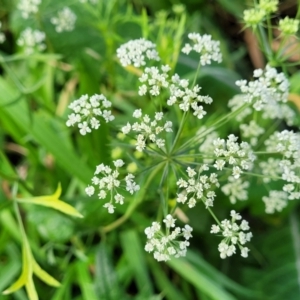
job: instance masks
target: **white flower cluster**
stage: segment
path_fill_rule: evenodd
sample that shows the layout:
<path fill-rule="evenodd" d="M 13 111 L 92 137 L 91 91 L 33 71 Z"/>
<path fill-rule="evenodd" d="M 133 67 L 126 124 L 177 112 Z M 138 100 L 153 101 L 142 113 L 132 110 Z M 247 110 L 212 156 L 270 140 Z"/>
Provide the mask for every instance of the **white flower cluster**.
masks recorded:
<path fill-rule="evenodd" d="M 251 120 L 249 124 L 242 124 L 240 125 L 241 133 L 243 138 L 248 138 L 250 139 L 250 143 L 252 146 L 256 146 L 258 141 L 258 137 L 264 133 L 265 132 L 264 128 L 260 127 L 254 120 Z"/>
<path fill-rule="evenodd" d="M 221 258 L 224 259 L 227 257 L 231 256 L 236 253 L 236 245 L 240 248 L 242 258 L 243 257 L 247 257 L 250 250 L 246 247 L 244 247 L 245 243 L 250 241 L 253 236 L 251 232 L 247 232 L 250 228 L 247 221 L 242 220 L 239 226 L 235 221 L 240 220 L 243 218 L 233 210 L 230 212 L 231 220 L 224 219 L 219 225 L 212 225 L 211 233 L 215 234 L 219 234 L 221 233 L 224 238 L 219 245 L 218 248 Z"/>
<path fill-rule="evenodd" d="M 262 117 L 266 119 L 273 119 L 278 118 L 288 120 L 294 117 L 294 112 L 285 104 L 288 100 L 289 88 L 289 84 L 288 80 L 283 73 L 277 73 L 277 70 L 267 65 L 265 70 L 260 69 L 256 69 L 253 74 L 253 78 L 257 78 L 253 81 L 248 82 L 245 80 L 240 80 L 236 81 L 236 85 L 240 87 L 242 93 L 243 93 L 245 102 L 253 104 L 253 108 L 257 111 L 263 111 Z"/>
<path fill-rule="evenodd" d="M 170 86 L 170 96 L 168 100 L 167 99 L 167 104 L 170 106 L 174 105 L 176 102 L 180 102 L 179 104 L 179 108 L 187 113 L 190 107 L 194 110 L 193 115 L 197 117 L 198 119 L 202 119 L 206 113 L 202 105 L 198 105 L 201 103 L 210 104 L 213 102 L 212 97 L 199 95 L 201 88 L 196 84 L 192 89 L 188 88 L 189 81 L 185 79 L 180 79 L 177 73 L 171 77 L 172 84 Z"/>
<path fill-rule="evenodd" d="M 168 261 L 172 256 L 177 258 L 186 255 L 187 248 L 190 244 L 188 240 L 192 237 L 192 227 L 186 224 L 184 228 L 175 227 L 175 220 L 169 213 L 163 221 L 165 223 L 166 233 L 162 232 L 160 223 L 156 222 L 153 222 L 151 227 L 148 227 L 144 230 L 148 240 L 145 246 L 145 250 L 150 253 L 154 251 L 154 258 L 158 261 Z M 182 236 L 184 237 L 184 241 L 177 241 L 176 239 Z"/>
<path fill-rule="evenodd" d="M 292 200 L 296 199 L 300 199 L 300 141 L 300 134 L 295 133 L 291 131 L 285 130 L 281 132 L 276 132 L 265 142 L 267 151 L 280 153 L 283 156 L 279 162 L 279 166 L 281 170 L 281 179 L 289 183 L 284 186 L 283 190 L 289 193 L 288 199 Z"/>
<path fill-rule="evenodd" d="M 50 21 L 55 27 L 56 32 L 59 33 L 66 31 L 71 31 L 74 29 L 76 20 L 77 19 L 76 14 L 70 9 L 71 8 L 65 7 L 63 9 L 58 12 L 56 17 L 52 17 Z"/>
<path fill-rule="evenodd" d="M 193 45 L 186 43 L 183 49 L 182 48 L 182 52 L 188 55 L 191 51 L 194 51 L 200 54 L 200 62 L 202 66 L 206 65 L 211 64 L 212 61 L 215 61 L 219 63 L 222 62 L 222 56 L 220 50 L 220 43 L 221 42 L 212 40 L 212 39 L 211 35 L 204 34 L 203 36 L 197 33 L 190 33 L 189 32 L 188 37 L 193 43 Z"/>
<path fill-rule="evenodd" d="M 158 68 L 156 67 L 146 67 L 144 72 L 140 78 L 139 79 L 143 84 L 143 85 L 139 87 L 139 95 L 142 96 L 146 94 L 148 92 L 153 96 L 158 96 L 161 91 L 161 87 L 168 88 L 169 84 L 168 79 L 168 74 L 167 74 L 170 70 L 171 68 L 167 65 L 163 65 L 161 68 L 162 72 L 160 73 Z"/>
<path fill-rule="evenodd" d="M 6 38 L 3 32 L 0 31 L 0 44 L 4 43 L 6 39 Z M 2 28 L 2 24 L 0 21 L 0 30 Z"/>
<path fill-rule="evenodd" d="M 38 12 L 38 7 L 41 3 L 41 0 L 20 0 L 19 5 L 18 3 L 18 8 L 21 12 L 22 17 L 26 19 L 28 18 L 30 14 L 34 14 Z"/>
<path fill-rule="evenodd" d="M 172 121 L 167 121 L 163 124 L 162 120 L 163 118 L 163 113 L 159 112 L 155 113 L 155 117 L 152 121 L 148 115 L 142 116 L 142 112 L 140 108 L 134 111 L 133 116 L 135 118 L 140 119 L 140 123 L 136 122 L 132 125 L 128 122 L 126 126 L 122 127 L 122 132 L 127 135 L 130 131 L 134 131 L 138 133 L 136 143 L 136 150 L 142 152 L 146 147 L 146 142 L 148 138 L 152 143 L 155 143 L 158 148 L 163 148 L 165 145 L 165 140 L 157 137 L 163 132 L 172 132 Z"/>
<path fill-rule="evenodd" d="M 265 141 L 266 151 L 274 155 L 279 154 L 280 158 L 269 157 L 267 161 L 262 161 L 259 165 L 264 176 L 264 182 L 268 183 L 272 180 L 283 180 L 284 184 L 281 191 L 273 190 L 269 191 L 269 195 L 263 197 L 263 201 L 265 204 L 265 211 L 270 214 L 277 211 L 280 212 L 287 204 L 288 200 L 300 199 L 300 135 L 291 131 L 285 130 L 281 132 L 276 132 Z"/>
<path fill-rule="evenodd" d="M 140 186 L 135 183 L 133 174 L 129 173 L 121 180 L 119 178 L 120 173 L 119 173 L 118 169 L 121 168 L 124 164 L 123 160 L 120 159 L 113 161 L 115 168 L 114 170 L 110 167 L 103 164 L 98 165 L 94 174 L 95 175 L 92 179 L 92 185 L 87 187 L 85 191 L 88 196 L 94 195 L 95 191 L 95 185 L 99 190 L 98 195 L 99 199 L 106 199 L 108 192 L 110 195 L 110 202 L 105 203 L 103 207 L 107 208 L 109 213 L 114 213 L 115 206 L 113 206 L 113 201 L 118 204 L 122 205 L 124 202 L 124 197 L 118 191 L 121 187 L 127 190 L 131 195 L 139 190 Z M 121 181 L 125 181 L 125 186 L 121 186 Z"/>
<path fill-rule="evenodd" d="M 262 199 L 265 204 L 265 212 L 269 214 L 271 214 L 275 213 L 275 211 L 281 212 L 283 208 L 285 208 L 287 205 L 287 201 L 288 195 L 287 193 L 283 191 L 278 191 L 272 190 L 269 192 L 269 196 L 263 196 L 263 198 Z"/>
<path fill-rule="evenodd" d="M 255 110 L 256 112 L 260 111 L 263 119 L 281 119 L 286 121 L 289 126 L 293 125 L 295 120 L 295 111 L 287 104 L 288 96 L 289 82 L 283 73 L 277 73 L 277 69 L 266 66 L 265 70 L 260 69 L 254 70 L 253 76 L 256 80 L 248 82 L 245 80 L 238 80 L 236 83 L 240 88 L 243 94 L 237 95 L 227 102 L 232 111 L 234 111 L 238 109 L 246 103 L 252 104 L 252 107 L 245 107 L 236 117 L 237 121 L 241 122 L 244 119 Z"/>
<path fill-rule="evenodd" d="M 159 61 L 160 58 L 156 49 L 156 45 L 150 41 L 143 38 L 139 38 L 141 39 L 132 40 L 120 46 L 117 50 L 117 56 L 122 66 L 125 67 L 129 65 L 133 65 L 135 67 L 140 67 L 146 65 L 146 59 L 150 60 Z"/>
<path fill-rule="evenodd" d="M 228 181 L 227 183 L 223 185 L 221 189 L 223 193 L 227 196 L 229 196 L 229 199 L 232 204 L 235 204 L 237 200 L 244 201 L 248 199 L 248 196 L 247 189 L 250 185 L 248 181 L 242 181 L 241 178 L 236 179 L 232 176 L 229 176 Z"/>
<path fill-rule="evenodd" d="M 84 135 L 91 132 L 91 129 L 98 129 L 100 125 L 99 120 L 94 116 L 102 116 L 106 122 L 110 122 L 110 121 L 114 120 L 114 116 L 112 115 L 110 110 L 104 108 L 111 108 L 111 102 L 107 100 L 105 96 L 101 94 L 101 95 L 96 94 L 90 97 L 87 95 L 83 95 L 78 99 L 72 102 L 68 107 L 75 112 L 68 116 L 68 120 L 66 123 L 67 127 L 73 126 L 77 123 L 77 125 L 81 134 Z"/>
<path fill-rule="evenodd" d="M 202 144 L 199 147 L 199 152 L 202 153 L 213 153 L 215 149 L 213 142 L 215 140 L 219 137 L 218 133 L 216 131 L 212 131 L 207 134 L 208 133 L 205 134 L 203 138 L 201 138 L 203 133 L 205 133 L 208 129 L 207 127 L 203 126 L 197 131 L 196 135 L 200 137 L 198 142 Z M 214 156 L 213 158 L 210 154 L 208 157 L 203 156 L 203 162 L 206 164 L 212 164 L 214 161 Z"/>
<path fill-rule="evenodd" d="M 45 38 L 45 33 L 38 30 L 34 30 L 30 28 L 26 28 L 25 30 L 21 32 L 20 36 L 17 41 L 17 45 L 18 45 L 23 48 L 26 54 L 31 54 L 35 51 L 43 51 L 46 47 L 45 42 L 44 44 Z"/>
<path fill-rule="evenodd" d="M 139 95 L 144 95 L 148 92 L 151 96 L 156 96 L 160 95 L 162 88 L 168 89 L 170 95 L 167 101 L 167 105 L 171 106 L 179 102 L 179 108 L 186 112 L 191 108 L 193 109 L 193 113 L 198 119 L 202 119 L 206 113 L 203 107 L 200 103 L 211 104 L 213 101 L 211 97 L 199 95 L 200 88 L 197 84 L 191 89 L 188 87 L 190 82 L 186 79 L 181 79 L 178 74 L 173 75 L 170 79 L 168 73 L 171 68 L 167 65 L 163 65 L 160 72 L 158 68 L 154 67 L 146 68 L 139 80 L 143 83 L 139 88 Z"/>
<path fill-rule="evenodd" d="M 265 142 L 266 146 L 266 150 L 270 152 L 276 152 L 280 153 L 283 157 L 281 160 L 280 165 L 282 169 L 282 179 L 286 181 L 291 183 L 300 184 L 300 135 L 288 130 L 285 130 L 281 132 L 276 132 Z"/>
<path fill-rule="evenodd" d="M 210 176 L 204 175 L 199 175 L 204 171 L 208 171 L 209 169 L 207 165 L 200 166 L 198 173 L 193 169 L 189 167 L 186 170 L 188 177 L 187 181 L 181 178 L 177 181 L 177 186 L 184 191 L 177 193 L 177 202 L 183 204 L 187 202 L 189 208 L 192 208 L 196 205 L 197 201 L 202 200 L 206 207 L 207 208 L 213 206 L 213 202 L 216 195 L 214 189 L 219 186 L 217 175 L 216 173 L 211 173 Z"/>
<path fill-rule="evenodd" d="M 213 143 L 215 147 L 214 154 L 219 158 L 215 162 L 214 167 L 218 170 L 223 170 L 227 162 L 228 164 L 233 166 L 232 171 L 232 176 L 237 180 L 243 172 L 243 170 L 251 170 L 253 166 L 253 162 L 256 158 L 252 150 L 250 145 L 246 142 L 241 142 L 240 144 L 237 142 L 238 138 L 234 134 L 230 134 L 226 140 L 218 138 Z"/>
<path fill-rule="evenodd" d="M 272 158 L 274 157 L 269 157 L 267 161 L 261 161 L 259 164 L 259 166 L 263 175 L 264 175 L 263 181 L 266 183 L 272 182 L 270 181 L 272 180 L 278 180 L 279 177 L 280 179 L 282 172 L 282 170 L 280 166 L 280 159 Z"/>
<path fill-rule="evenodd" d="M 240 94 L 238 94 L 236 95 L 228 101 L 228 107 L 232 110 L 230 111 L 235 111 L 239 109 L 243 106 L 245 106 L 244 97 L 244 95 Z M 244 107 L 238 114 L 235 118 L 237 122 L 241 122 L 242 121 L 253 112 L 253 109 L 251 107 L 247 106 L 248 107 Z"/>

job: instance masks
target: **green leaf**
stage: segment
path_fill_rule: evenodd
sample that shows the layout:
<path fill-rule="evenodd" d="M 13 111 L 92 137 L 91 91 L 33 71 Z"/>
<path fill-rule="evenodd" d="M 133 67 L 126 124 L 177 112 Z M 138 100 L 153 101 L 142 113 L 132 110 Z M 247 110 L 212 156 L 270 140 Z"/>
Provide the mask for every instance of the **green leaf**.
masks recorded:
<path fill-rule="evenodd" d="M 68 204 L 58 199 L 60 197 L 61 191 L 61 185 L 59 184 L 57 189 L 55 193 L 52 195 L 47 196 L 43 196 L 28 198 L 17 198 L 16 201 L 21 203 L 32 204 L 40 205 L 53 208 L 62 212 L 69 215 L 81 218 L 83 218 L 83 217 L 75 208 Z"/>
<path fill-rule="evenodd" d="M 97 300 L 98 298 L 95 293 L 93 282 L 88 270 L 89 266 L 87 262 L 82 261 L 78 261 L 76 265 L 78 283 L 80 287 L 82 294 L 82 296 L 84 300 Z"/>
<path fill-rule="evenodd" d="M 29 246 L 24 243 L 22 249 L 22 257 L 23 263 L 22 268 L 22 272 L 18 279 L 8 288 L 4 291 L 3 292 L 4 295 L 6 295 L 14 292 L 20 289 L 21 287 L 26 286 L 29 290 L 30 294 L 33 297 L 36 293 L 34 286 L 32 288 L 31 284 L 28 288 L 27 285 L 28 283 L 30 278 L 32 278 L 32 268 L 31 263 L 32 257 L 30 251 L 27 246 Z M 32 298 L 32 299 L 36 299 L 34 298 Z"/>
<path fill-rule="evenodd" d="M 10 211 L 11 210 L 6 209 L 1 211 L 0 212 L 0 222 L 2 227 L 6 229 L 13 238 L 18 241 L 21 241 L 21 237 L 18 226 Z"/>
<path fill-rule="evenodd" d="M 153 295 L 153 289 L 151 281 L 148 272 L 148 270 L 145 259 L 145 253 L 142 246 L 141 247 L 141 242 L 138 235 L 136 231 L 132 230 L 126 231 L 121 233 L 121 243 L 125 253 L 126 258 L 131 268 L 136 282 L 140 292 L 146 297 Z"/>
<path fill-rule="evenodd" d="M 166 299 L 173 300 L 173 299 L 180 300 L 186 300 L 186 298 L 184 294 L 177 288 L 171 280 L 170 280 L 162 269 L 162 265 L 158 263 L 153 260 L 150 265 L 151 270 L 154 277 L 157 285 L 160 289 L 162 293 L 166 296 Z"/>
<path fill-rule="evenodd" d="M 81 159 L 76 155 L 75 151 L 71 148 L 70 144 L 66 143 L 66 137 L 59 128 L 61 128 L 61 123 L 54 119 L 48 114 L 46 114 L 41 111 L 34 113 L 30 112 L 26 103 L 25 98 L 21 98 L 18 102 L 14 102 L 19 96 L 15 89 L 1 78 L 0 79 L 0 88 L 1 92 L 0 97 L 0 114 L 4 116 L 12 125 L 12 128 L 18 127 L 18 132 L 26 132 L 27 135 L 32 137 L 37 143 L 48 150 L 55 157 L 58 164 L 69 174 L 76 177 L 85 183 L 89 183 L 93 173 Z M 10 134 L 14 135 L 13 130 Z"/>
<path fill-rule="evenodd" d="M 73 278 L 76 273 L 75 270 L 75 266 L 74 264 L 70 264 L 66 270 L 61 285 L 55 292 L 51 300 L 62 300 L 60 299 L 69 300 L 73 300 L 70 295 L 70 291 L 72 287 L 72 282 Z"/>
<path fill-rule="evenodd" d="M 255 242 L 259 245 L 261 251 L 260 256 L 264 258 L 264 264 L 258 268 L 244 268 L 243 276 L 243 280 L 247 282 L 251 287 L 253 289 L 261 293 L 260 299 L 280 300 L 284 299 L 293 300 L 299 300 L 300 282 L 300 226 L 298 214 L 295 211 L 290 214 L 289 222 L 281 226 L 264 232 L 256 236 Z"/>
<path fill-rule="evenodd" d="M 0 293 L 2 292 L 4 288 L 10 284 L 20 271 L 20 267 L 21 263 L 19 257 L 20 259 L 20 255 L 18 249 L 16 245 L 8 241 L 5 245 L 5 250 L 4 255 L 8 257 L 8 261 L 6 261 L 0 262 Z M 3 251 L 2 254 L 3 256 Z M 1 295 L 0 298 L 1 300 Z"/>
<path fill-rule="evenodd" d="M 216 282 L 212 279 L 195 268 L 196 267 L 185 259 L 181 258 L 179 259 L 172 259 L 166 263 L 181 276 L 192 284 L 198 289 L 208 296 L 212 299 L 217 300 L 232 300 L 237 299 L 225 290 Z"/>
<path fill-rule="evenodd" d="M 109 256 L 108 250 L 105 243 L 101 242 L 100 246 L 98 248 L 96 255 L 95 283 L 96 291 L 98 299 L 109 300 L 113 300 L 126 299 L 122 291 L 118 284 L 117 277 Z"/>
<path fill-rule="evenodd" d="M 35 260 L 33 260 L 33 270 L 34 274 L 47 284 L 51 286 L 56 287 L 60 286 L 60 283 L 45 271 L 39 266 Z"/>
<path fill-rule="evenodd" d="M 33 280 L 34 279 L 30 276 L 27 281 L 27 283 L 25 287 L 26 287 L 27 295 L 28 293 L 29 300 L 39 300 L 39 298 L 36 290 L 35 287 Z"/>
<path fill-rule="evenodd" d="M 198 253 L 194 252 L 190 249 L 187 253 L 186 259 L 194 266 L 196 267 L 198 271 L 200 271 L 210 277 L 213 281 L 217 282 L 221 285 L 229 290 L 246 298 L 247 299 L 251 299 L 255 298 L 255 291 L 246 288 L 240 285 L 232 280 L 216 269 L 203 259 Z"/>

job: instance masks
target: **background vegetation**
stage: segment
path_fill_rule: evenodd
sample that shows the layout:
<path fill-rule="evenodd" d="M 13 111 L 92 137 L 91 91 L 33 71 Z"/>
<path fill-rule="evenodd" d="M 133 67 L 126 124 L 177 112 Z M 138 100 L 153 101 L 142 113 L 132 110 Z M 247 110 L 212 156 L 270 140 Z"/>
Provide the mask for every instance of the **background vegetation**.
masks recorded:
<path fill-rule="evenodd" d="M 125 207 L 118 208 L 116 215 L 109 215 L 98 199 L 86 197 L 84 190 L 92 176 L 95 166 L 101 162 L 109 164 L 114 146 L 110 144 L 112 134 L 116 133 L 119 124 L 123 124 L 134 108 L 148 106 L 138 98 L 135 74 L 126 72 L 118 63 L 115 52 L 119 45 L 131 39 L 145 36 L 157 44 L 159 52 L 171 63 L 177 62 L 171 55 L 178 35 L 190 32 L 208 33 L 221 42 L 223 62 L 220 66 L 204 67 L 198 81 L 204 92 L 215 100 L 210 110 L 220 115 L 227 110 L 227 101 L 239 91 L 234 82 L 238 79 L 251 77 L 254 68 L 263 67 L 266 62 L 250 30 L 243 30 L 242 11 L 252 5 L 252 1 L 240 0 L 194 0 L 184 1 L 186 10 L 176 14 L 173 1 L 162 0 L 100 1 L 96 9 L 87 3 L 65 0 L 59 1 L 43 0 L 38 15 L 23 21 L 16 1 L 0 0 L 0 21 L 7 40 L 0 46 L 0 286 L 1 293 L 19 276 L 22 266 L 21 237 L 11 199 L 13 182 L 18 182 L 20 195 L 52 195 L 60 181 L 63 189 L 62 199 L 73 206 L 85 216 L 81 219 L 75 219 L 48 208 L 31 205 L 20 205 L 21 215 L 34 257 L 44 269 L 62 284 L 58 289 L 50 287 L 35 277 L 34 280 L 40 299 L 64 300 L 165 299 L 213 299 L 217 300 L 236 299 L 300 299 L 300 256 L 299 205 L 294 201 L 281 214 L 265 215 L 260 188 L 251 191 L 249 201 L 238 203 L 234 206 L 251 225 L 253 235 L 250 256 L 246 260 L 237 255 L 223 261 L 219 257 L 216 238 L 209 233 L 213 220 L 201 206 L 186 213 L 194 230 L 188 257 L 159 264 L 144 251 L 145 237 L 143 230 L 150 222 L 156 208 L 153 203 L 158 191 L 149 189 L 144 201 L 129 214 Z M 65 126 L 69 103 L 82 95 L 104 93 L 113 103 L 117 117 L 116 130 L 112 132 L 103 124 L 97 132 L 83 136 Z M 15 44 L 19 34 L 28 26 L 40 28 L 46 33 L 47 51 L 28 56 Z M 72 32 L 57 34 L 49 20 L 58 11 L 68 5 L 77 15 L 76 29 Z M 191 77 L 196 72 L 197 58 L 189 59 L 179 54 L 177 72 Z M 296 1 L 282 1 L 277 17 L 295 16 L 297 7 Z M 227 216 L 232 207 L 229 201 L 219 201 L 216 211 L 221 216 Z M 295 94 L 300 94 L 298 68 L 293 68 L 292 86 Z M 0 295 L 0 299 L 28 299 L 23 288 L 10 296 Z"/>

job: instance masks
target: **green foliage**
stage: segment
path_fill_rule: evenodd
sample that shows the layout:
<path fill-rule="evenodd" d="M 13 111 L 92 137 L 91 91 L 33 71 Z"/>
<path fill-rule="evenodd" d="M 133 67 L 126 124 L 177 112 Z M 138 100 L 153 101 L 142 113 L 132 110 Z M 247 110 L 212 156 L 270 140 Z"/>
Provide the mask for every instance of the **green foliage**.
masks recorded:
<path fill-rule="evenodd" d="M 121 68 L 116 56 L 116 49 L 128 40 L 143 37 L 156 43 L 163 64 L 168 64 L 186 79 L 194 79 L 202 88 L 201 92 L 216 99 L 209 109 L 205 121 L 188 121 L 182 132 L 184 141 L 191 134 L 195 137 L 199 126 L 216 126 L 225 135 L 236 131 L 237 124 L 233 122 L 229 125 L 218 121 L 228 110 L 226 102 L 239 92 L 234 81 L 253 76 L 239 25 L 248 1 L 219 0 L 215 1 L 183 1 L 185 6 L 171 6 L 172 1 L 140 1 L 132 0 L 87 2 L 43 0 L 38 12 L 27 19 L 23 19 L 17 6 L 19 2 L 3 0 L 0 5 L 0 19 L 6 40 L 0 47 L 0 300 L 50 299 L 55 300 L 128 300 L 176 300 L 201 299 L 216 300 L 253 299 L 262 300 L 299 299 L 300 256 L 299 211 L 296 200 L 281 213 L 266 217 L 261 199 L 267 187 L 260 178 L 253 180 L 248 202 L 240 202 L 233 206 L 254 224 L 250 258 L 231 257 L 228 261 L 220 260 L 216 239 L 209 232 L 213 221 L 202 207 L 196 207 L 194 211 L 180 210 L 177 216 L 182 225 L 188 220 L 194 229 L 190 249 L 186 257 L 158 264 L 144 249 L 146 239 L 144 231 L 147 226 L 173 209 L 176 196 L 176 176 L 172 175 L 167 162 L 137 154 L 130 145 L 124 146 L 122 139 L 113 139 L 123 125 L 135 119 L 131 115 L 135 109 L 140 108 L 152 115 L 161 104 L 145 97 L 141 100 L 137 93 L 140 70 L 132 66 Z M 118 206 L 114 215 L 108 214 L 97 196 L 87 197 L 84 190 L 91 181 L 96 165 L 102 163 L 108 165 L 121 156 L 137 170 L 136 175 L 142 175 L 141 188 L 136 195 L 129 195 L 123 206 Z M 112 101 L 115 123 L 111 126 L 103 122 L 98 130 L 86 136 L 80 135 L 76 130 L 65 125 L 69 112 L 68 105 L 83 94 L 90 95 L 104 93 Z M 205 66 L 197 73 L 199 57 L 182 55 L 181 50 L 188 32 L 210 33 L 215 40 L 220 40 L 223 59 L 222 65 Z M 300 98 L 298 62 L 289 62 L 287 53 L 265 48 L 270 41 L 270 30 L 269 38 L 260 33 L 260 45 L 268 61 L 290 74 L 291 94 L 296 94 L 295 109 Z M 16 42 L 21 33 L 27 26 L 46 32 L 46 51 L 27 54 Z M 77 16 L 75 31 L 57 33 L 50 19 L 65 6 L 69 6 Z M 218 192 L 219 201 L 215 214 L 225 218 L 233 207 L 227 197 Z M 176 128 L 180 128 L 181 111 L 168 112 Z M 178 154 L 183 145 L 174 143 L 173 153 Z M 175 136 L 173 132 L 166 144 L 171 148 Z M 150 167 L 140 172 L 141 162 L 149 163 Z M 177 165 L 173 174 L 184 173 Z M 233 37 L 231 23 L 238 28 Z M 266 122 L 261 126 L 269 126 L 274 131 L 273 125 Z M 161 185 L 164 180 L 169 184 L 166 188 Z M 163 194 L 170 196 L 167 202 Z"/>

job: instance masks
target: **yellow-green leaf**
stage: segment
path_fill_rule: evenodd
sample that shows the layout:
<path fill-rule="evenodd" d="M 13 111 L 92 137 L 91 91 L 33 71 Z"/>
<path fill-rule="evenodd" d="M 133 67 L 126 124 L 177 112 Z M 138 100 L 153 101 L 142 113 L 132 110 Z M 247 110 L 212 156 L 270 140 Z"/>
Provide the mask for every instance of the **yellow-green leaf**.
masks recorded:
<path fill-rule="evenodd" d="M 28 280 L 32 277 L 32 267 L 31 263 L 32 261 L 32 257 L 29 249 L 29 252 L 26 244 L 25 242 L 25 246 L 23 243 L 22 254 L 23 262 L 22 271 L 22 272 L 20 276 L 9 288 L 4 291 L 3 290 L 3 294 L 9 294 L 14 292 L 18 290 L 22 287 L 27 284 Z"/>
<path fill-rule="evenodd" d="M 26 289 L 29 299 L 30 300 L 37 300 L 39 299 L 36 291 L 34 283 L 32 277 L 28 278 L 28 280 L 26 284 Z"/>
<path fill-rule="evenodd" d="M 54 209 L 58 210 L 66 214 L 81 218 L 83 218 L 83 217 L 75 208 L 63 201 L 59 200 L 59 198 L 61 194 L 61 185 L 59 184 L 57 189 L 53 195 L 48 195 L 29 198 L 22 198 L 16 199 L 17 202 L 24 203 L 30 203 L 43 206 L 50 207 Z"/>
<path fill-rule="evenodd" d="M 39 266 L 35 260 L 33 262 L 33 270 L 34 274 L 47 284 L 51 286 L 57 287 L 60 286 L 60 283 L 54 278 L 45 271 Z"/>
<path fill-rule="evenodd" d="M 22 273 L 16 282 L 15 282 L 8 288 L 1 293 L 5 295 L 6 295 L 14 292 L 18 290 L 25 285 L 25 284 L 27 280 L 26 274 L 22 272 Z"/>
<path fill-rule="evenodd" d="M 41 199 L 32 198 L 30 199 L 17 199 L 18 202 L 23 203 L 30 203 L 43 206 L 50 207 L 54 209 L 58 210 L 66 214 L 81 218 L 83 218 L 83 217 L 75 208 L 68 204 L 60 200 L 57 200 L 49 201 Z"/>

